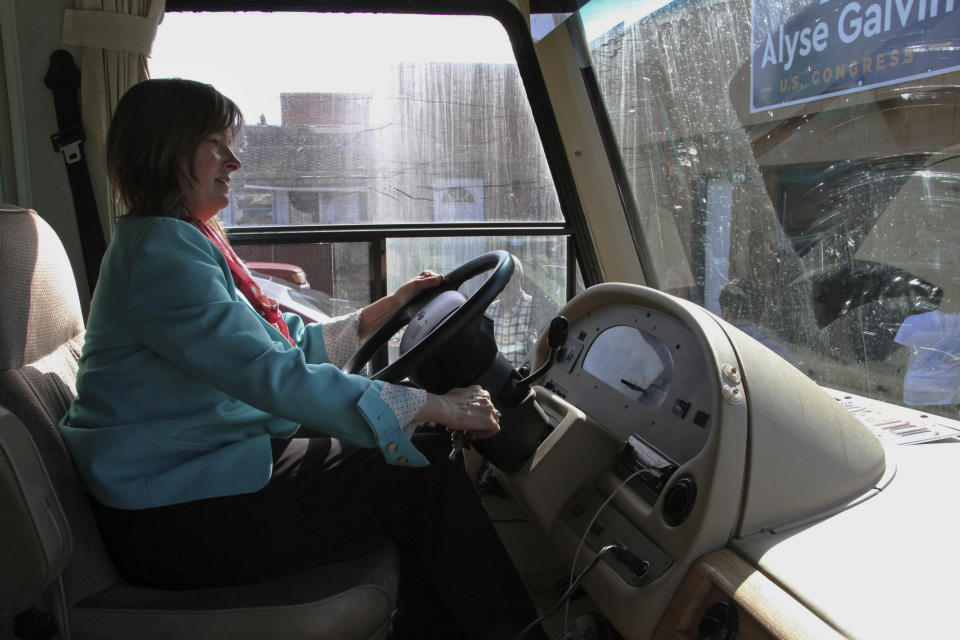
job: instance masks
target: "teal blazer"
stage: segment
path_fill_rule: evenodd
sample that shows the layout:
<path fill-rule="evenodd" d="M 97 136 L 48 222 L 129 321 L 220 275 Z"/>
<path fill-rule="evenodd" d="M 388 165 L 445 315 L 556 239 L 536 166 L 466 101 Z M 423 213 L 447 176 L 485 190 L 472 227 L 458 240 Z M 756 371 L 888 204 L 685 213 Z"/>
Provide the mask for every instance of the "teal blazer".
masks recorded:
<path fill-rule="evenodd" d="M 343 373 L 328 360 L 319 323 L 306 325 L 296 314 L 285 314 L 296 348 L 254 310 L 234 285 L 226 260 L 212 242 L 191 224 L 171 218 L 143 217 L 122 220 L 106 253 L 93 299 L 78 373 L 76 398 L 60 424 L 61 434 L 89 491 L 102 503 L 113 508 L 141 509 L 212 497 L 253 492 L 267 484 L 272 471 L 271 438 L 290 438 L 301 425 L 363 447 L 379 447 L 388 463 L 424 466 L 428 462 L 410 441 L 390 407 L 379 397 L 383 383 Z"/>

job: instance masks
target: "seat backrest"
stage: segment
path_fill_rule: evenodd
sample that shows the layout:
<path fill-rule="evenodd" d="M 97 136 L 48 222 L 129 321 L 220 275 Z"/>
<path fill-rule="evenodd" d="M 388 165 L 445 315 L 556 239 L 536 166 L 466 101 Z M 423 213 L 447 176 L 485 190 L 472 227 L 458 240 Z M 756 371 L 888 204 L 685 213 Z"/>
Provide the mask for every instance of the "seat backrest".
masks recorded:
<path fill-rule="evenodd" d="M 0 520 L 0 566 L 4 567 L 0 579 L 0 617 L 16 614 L 37 603 L 50 585 L 60 576 L 72 552 L 72 539 L 66 518 L 36 446 L 23 424 L 10 412 L 0 406 L 0 512 L 3 516 Z"/>
<path fill-rule="evenodd" d="M 397 545 L 387 540 L 367 554 L 259 584 L 184 592 L 152 590 L 125 584 L 108 557 L 81 480 L 63 442 L 57 426 L 76 393 L 76 377 L 85 329 L 70 263 L 54 231 L 36 213 L 0 203 L 0 636 L 4 636 L 3 615 L 29 605 L 67 562 L 62 574 L 66 608 L 61 605 L 57 586 L 57 612 L 69 608 L 71 637 L 96 639 L 225 637 L 384 638 L 388 634 L 398 588 Z M 15 551 L 2 546 L 20 545 L 16 577 L 9 571 Z M 57 623 L 65 629 L 65 615 Z"/>
<path fill-rule="evenodd" d="M 60 240 L 50 226 L 34 212 L 10 205 L 0 204 L 0 404 L 26 427 L 35 444 L 72 531 L 73 551 L 63 575 L 69 605 L 121 581 L 106 553 L 90 507 L 89 498 L 60 436 L 57 425 L 76 393 L 76 375 L 84 334 L 84 324 L 72 268 Z"/>

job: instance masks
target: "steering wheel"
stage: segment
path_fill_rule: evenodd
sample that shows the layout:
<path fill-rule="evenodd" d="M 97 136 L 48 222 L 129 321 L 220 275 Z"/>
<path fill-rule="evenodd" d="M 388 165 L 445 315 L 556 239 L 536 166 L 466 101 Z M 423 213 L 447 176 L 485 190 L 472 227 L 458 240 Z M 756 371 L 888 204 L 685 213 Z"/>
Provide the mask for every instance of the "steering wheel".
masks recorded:
<path fill-rule="evenodd" d="M 398 382 L 435 354 L 453 337 L 484 312 L 509 282 L 514 270 L 514 259 L 510 253 L 499 249 L 476 257 L 446 274 L 442 284 L 424 291 L 401 308 L 366 340 L 342 368 L 345 373 L 358 374 L 374 355 L 401 328 L 409 324 L 401 346 L 405 351 L 399 358 L 370 377 L 388 382 Z M 467 298 L 457 290 L 464 282 L 488 270 L 492 271 L 480 287 Z"/>

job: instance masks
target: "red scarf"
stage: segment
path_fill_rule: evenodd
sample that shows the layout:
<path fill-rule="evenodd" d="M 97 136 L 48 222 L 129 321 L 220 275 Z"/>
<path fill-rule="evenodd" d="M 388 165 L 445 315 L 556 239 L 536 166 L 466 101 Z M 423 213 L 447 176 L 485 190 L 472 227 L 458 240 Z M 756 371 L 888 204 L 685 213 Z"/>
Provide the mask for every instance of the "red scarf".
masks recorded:
<path fill-rule="evenodd" d="M 269 323 L 284 335 L 291 345 L 296 346 L 290 335 L 288 327 L 276 301 L 265 295 L 253 279 L 249 271 L 221 234 L 205 222 L 199 220 L 191 215 L 190 220 L 206 237 L 214 243 L 224 256 L 229 266 L 235 285 L 244 295 L 258 313 Z"/>

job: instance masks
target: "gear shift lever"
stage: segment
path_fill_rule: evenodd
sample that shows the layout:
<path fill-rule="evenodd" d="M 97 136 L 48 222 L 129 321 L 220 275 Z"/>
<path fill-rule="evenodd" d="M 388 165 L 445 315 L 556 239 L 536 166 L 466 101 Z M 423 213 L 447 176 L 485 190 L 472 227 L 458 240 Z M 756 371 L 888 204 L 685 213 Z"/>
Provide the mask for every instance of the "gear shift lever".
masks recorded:
<path fill-rule="evenodd" d="M 568 336 L 569 323 L 568 319 L 563 316 L 557 316 L 551 322 L 548 331 L 548 343 L 550 350 L 547 361 L 537 370 L 531 374 L 523 378 L 517 385 L 529 384 L 532 381 L 542 376 L 550 366 L 554 363 L 559 352 L 565 344 Z"/>

